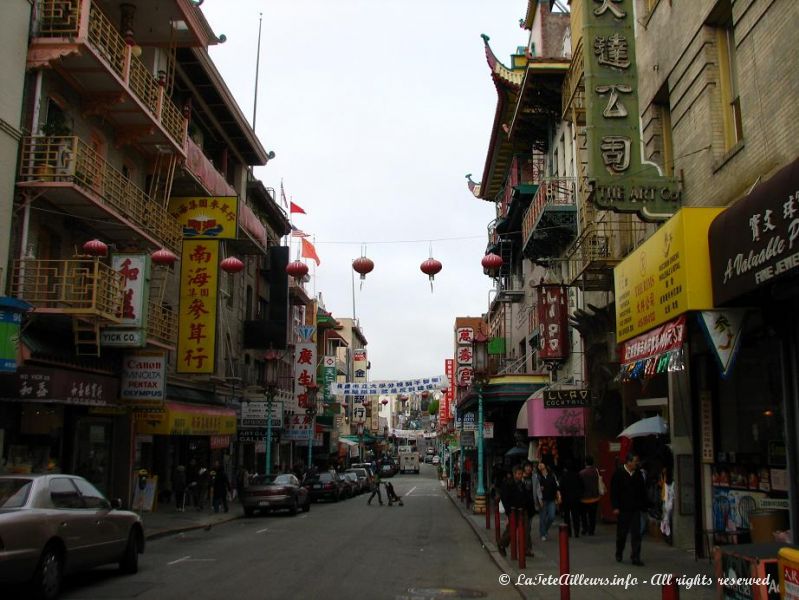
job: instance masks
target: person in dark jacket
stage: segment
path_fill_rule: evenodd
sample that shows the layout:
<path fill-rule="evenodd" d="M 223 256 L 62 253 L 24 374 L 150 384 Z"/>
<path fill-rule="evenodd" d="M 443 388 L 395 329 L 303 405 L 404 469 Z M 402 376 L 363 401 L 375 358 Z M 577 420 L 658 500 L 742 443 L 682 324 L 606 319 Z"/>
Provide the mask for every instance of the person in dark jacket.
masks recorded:
<path fill-rule="evenodd" d="M 594 536 L 596 527 L 597 510 L 601 495 L 599 485 L 600 473 L 594 465 L 594 459 L 590 456 L 585 457 L 585 467 L 579 473 L 580 478 L 583 486 L 583 491 L 581 499 L 581 528 L 582 534 Z"/>
<path fill-rule="evenodd" d="M 556 503 L 559 491 L 558 488 L 558 480 L 545 462 L 542 461 L 538 463 L 538 479 L 539 483 L 536 502 L 539 512 L 539 531 L 541 541 L 546 541 L 549 528 L 555 520 L 556 510 Z"/>
<path fill-rule="evenodd" d="M 216 462 L 215 474 L 212 485 L 213 489 L 212 503 L 214 512 L 218 513 L 221 504 L 226 514 L 229 510 L 227 498 L 227 494 L 231 489 L 230 482 L 221 463 Z"/>
<path fill-rule="evenodd" d="M 176 468 L 175 474 L 173 478 L 173 486 L 175 495 L 176 509 L 180 512 L 185 512 L 185 505 L 187 485 L 187 479 L 186 468 L 182 465 L 178 465 Z"/>
<path fill-rule="evenodd" d="M 582 480 L 574 467 L 573 461 L 568 460 L 564 462 L 564 468 L 559 481 L 559 486 L 561 497 L 561 504 L 564 520 L 568 527 L 568 532 L 570 537 L 579 537 L 580 529 L 580 511 L 583 488 Z"/>
<path fill-rule="evenodd" d="M 510 528 L 510 511 L 517 509 L 524 509 L 527 502 L 524 486 L 522 482 L 523 474 L 523 470 L 521 466 L 517 466 L 513 468 L 513 476 L 511 480 L 507 480 L 500 493 L 502 503 L 505 509 L 507 522 L 504 530 L 500 538 L 498 550 L 502 556 L 506 556 L 506 547 L 509 546 L 511 533 Z M 528 555 L 532 556 L 532 552 Z"/>
<path fill-rule="evenodd" d="M 526 522 L 525 523 L 525 529 L 526 551 L 529 556 L 533 556 L 531 533 L 531 522 L 536 512 L 535 507 L 535 490 L 534 479 L 536 476 L 534 472 L 533 463 L 529 461 L 524 461 L 522 483 L 523 484 L 526 502 L 525 511 Z"/>
<path fill-rule="evenodd" d="M 617 469 L 611 481 L 611 502 L 614 513 L 617 517 L 616 562 L 622 562 L 627 535 L 631 537 L 631 559 L 633 565 L 644 566 L 640 556 L 641 550 L 641 513 L 646 510 L 647 503 L 644 479 L 639 469 L 639 456 L 632 452 L 627 454 L 624 465 Z"/>

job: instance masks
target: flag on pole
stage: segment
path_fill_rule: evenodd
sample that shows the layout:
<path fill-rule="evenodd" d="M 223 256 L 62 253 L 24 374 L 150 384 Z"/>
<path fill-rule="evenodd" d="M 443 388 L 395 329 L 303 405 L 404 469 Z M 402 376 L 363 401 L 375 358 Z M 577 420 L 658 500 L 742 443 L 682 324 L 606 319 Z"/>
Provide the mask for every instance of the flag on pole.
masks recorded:
<path fill-rule="evenodd" d="M 320 264 L 320 260 L 316 252 L 314 245 L 312 244 L 303 237 L 301 240 L 301 256 L 304 258 L 310 258 L 314 260 L 318 267 Z"/>
<path fill-rule="evenodd" d="M 290 224 L 291 230 L 291 236 L 294 237 L 304 238 L 309 237 L 308 234 L 299 229 L 292 224 Z"/>
<path fill-rule="evenodd" d="M 303 214 L 307 214 L 302 208 L 293 202 L 290 202 L 290 214 L 297 213 Z"/>
<path fill-rule="evenodd" d="M 281 180 L 280 185 L 280 194 L 282 203 L 284 207 L 288 207 L 288 204 L 284 189 L 283 182 L 282 178 Z"/>

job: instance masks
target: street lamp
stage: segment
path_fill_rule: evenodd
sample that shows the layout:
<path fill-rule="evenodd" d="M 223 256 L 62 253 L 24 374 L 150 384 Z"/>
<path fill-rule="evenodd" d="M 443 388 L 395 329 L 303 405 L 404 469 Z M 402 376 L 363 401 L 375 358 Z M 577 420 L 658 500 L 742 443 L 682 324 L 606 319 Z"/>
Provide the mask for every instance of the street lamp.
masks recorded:
<path fill-rule="evenodd" d="M 267 401 L 267 421 L 265 457 L 265 475 L 271 475 L 272 465 L 271 455 L 272 447 L 272 405 L 273 399 L 278 387 L 278 378 L 280 358 L 279 353 L 269 348 L 265 355 L 266 368 L 265 377 Z"/>
<path fill-rule="evenodd" d="M 474 335 L 473 348 L 473 378 L 478 398 L 477 447 L 478 454 L 477 477 L 477 486 L 474 503 L 474 513 L 485 513 L 486 504 L 484 478 L 484 411 L 483 390 L 489 379 L 488 350 L 487 346 L 488 338 L 479 331 Z"/>
<path fill-rule="evenodd" d="M 311 416 L 311 429 L 308 441 L 308 468 L 310 469 L 312 465 L 313 442 L 315 435 L 315 417 L 317 410 L 316 405 L 317 395 L 320 387 L 314 382 L 310 382 L 305 386 L 306 390 L 307 404 L 309 408 L 306 409 L 306 414 Z"/>

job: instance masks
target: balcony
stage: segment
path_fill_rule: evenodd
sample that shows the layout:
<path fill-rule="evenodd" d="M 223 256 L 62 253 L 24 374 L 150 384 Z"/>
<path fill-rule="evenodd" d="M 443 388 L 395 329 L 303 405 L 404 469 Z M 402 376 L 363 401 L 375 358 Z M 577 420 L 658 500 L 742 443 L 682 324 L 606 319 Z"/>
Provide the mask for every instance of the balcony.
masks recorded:
<path fill-rule="evenodd" d="M 569 69 L 562 85 L 562 120 L 571 122 L 577 125 L 586 125 L 586 111 L 584 77 L 584 59 L 582 38 L 580 38 L 574 51 Z"/>
<path fill-rule="evenodd" d="M 40 0 L 38 25 L 31 40 L 27 61 L 29 69 L 45 67 L 55 68 L 76 85 L 86 100 L 84 112 L 98 115 L 111 122 L 119 133 L 119 139 L 135 143 L 154 152 L 165 145 L 171 147 L 172 152 L 183 155 L 186 138 L 187 122 L 181 111 L 166 94 L 164 88 L 140 59 L 133 54 L 133 46 L 129 44 L 95 3 L 88 0 Z"/>
<path fill-rule="evenodd" d="M 76 317 L 96 318 L 107 323 L 119 323 L 123 305 L 124 276 L 98 260 L 75 259 L 65 260 L 47 260 L 23 259 L 14 261 L 11 283 L 11 295 L 24 300 L 33 305 L 35 313 L 64 314 Z"/>
<path fill-rule="evenodd" d="M 167 211 L 81 140 L 76 137 L 39 137 L 23 138 L 18 186 L 46 192 L 48 200 L 64 211 L 76 216 L 93 220 L 93 227 L 115 242 L 140 245 L 142 240 L 152 247 L 166 247 L 179 254 L 182 237 L 181 226 Z"/>
<path fill-rule="evenodd" d="M 522 220 L 523 255 L 535 261 L 543 258 L 556 257 L 576 238 L 576 190 L 577 182 L 576 178 L 565 178 L 548 178 L 540 182 L 534 197 Z"/>
<path fill-rule="evenodd" d="M 230 185 L 222 174 L 216 168 L 211 160 L 205 155 L 200 147 L 190 137 L 186 139 L 186 157 L 185 168 L 204 189 L 209 196 L 237 196 L 236 190 Z"/>
<path fill-rule="evenodd" d="M 149 303 L 147 323 L 147 338 L 150 343 L 171 350 L 176 349 L 176 344 L 178 329 L 178 321 L 177 314 L 171 309 L 151 300 Z"/>

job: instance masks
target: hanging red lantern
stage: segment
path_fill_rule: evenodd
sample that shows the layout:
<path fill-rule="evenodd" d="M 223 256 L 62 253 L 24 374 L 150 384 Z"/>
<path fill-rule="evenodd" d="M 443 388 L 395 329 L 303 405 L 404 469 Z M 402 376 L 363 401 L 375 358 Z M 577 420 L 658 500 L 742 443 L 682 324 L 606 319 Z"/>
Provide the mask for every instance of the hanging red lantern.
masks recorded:
<path fill-rule="evenodd" d="M 422 399 L 426 399 L 429 397 L 430 393 L 429 391 L 425 390 L 426 391 L 422 391 L 421 394 Z"/>
<path fill-rule="evenodd" d="M 384 398 L 385 399 L 381 400 L 381 404 L 385 406 L 386 405 L 387 405 L 389 401 L 388 400 Z"/>
<path fill-rule="evenodd" d="M 436 274 L 438 274 L 442 269 L 442 263 L 434 258 L 430 257 L 421 264 L 420 268 L 423 273 L 429 276 L 430 284 L 432 293 L 433 287 L 433 282 Z"/>
<path fill-rule="evenodd" d="M 289 276 L 293 277 L 296 281 L 300 281 L 304 276 L 308 274 L 309 269 L 308 266 L 299 260 L 295 260 L 286 266 L 286 271 Z"/>
<path fill-rule="evenodd" d="M 366 275 L 371 272 L 374 268 L 374 262 L 370 259 L 364 256 L 361 256 L 353 261 L 352 265 L 354 270 L 360 274 L 360 279 L 364 280 Z"/>
<path fill-rule="evenodd" d="M 177 256 L 169 250 L 164 248 L 159 249 L 161 250 L 154 251 L 151 255 L 151 259 L 154 264 L 161 266 L 169 266 L 173 264 L 177 260 Z"/>
<path fill-rule="evenodd" d="M 239 259 L 235 257 L 229 257 L 220 262 L 220 266 L 225 272 L 230 273 L 237 273 L 243 270 L 245 267 L 244 263 Z"/>
<path fill-rule="evenodd" d="M 485 255 L 481 261 L 483 268 L 490 273 L 498 270 L 502 267 L 503 263 L 503 259 L 499 255 L 492 253 Z"/>
<path fill-rule="evenodd" d="M 87 254 L 91 256 L 100 257 L 108 255 L 108 245 L 98 239 L 94 239 L 84 243 L 82 247 L 83 251 Z"/>

